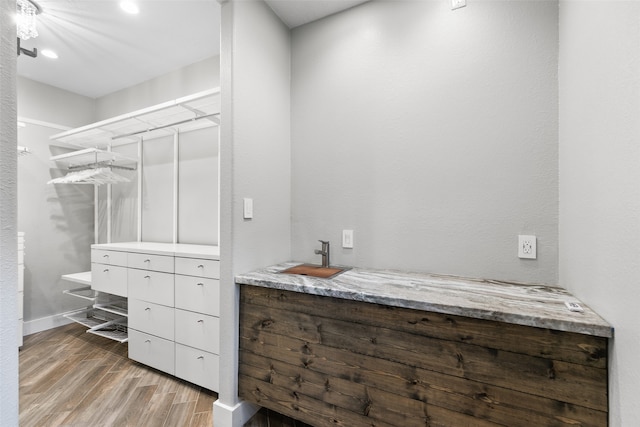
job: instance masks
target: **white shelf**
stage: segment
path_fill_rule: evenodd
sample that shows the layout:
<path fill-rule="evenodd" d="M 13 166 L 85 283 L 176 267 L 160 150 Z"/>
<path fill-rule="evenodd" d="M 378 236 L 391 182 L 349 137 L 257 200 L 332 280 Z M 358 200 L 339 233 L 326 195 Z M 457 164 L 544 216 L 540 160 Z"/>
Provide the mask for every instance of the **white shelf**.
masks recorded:
<path fill-rule="evenodd" d="M 93 328 L 100 325 L 104 324 L 107 320 L 96 317 L 96 311 L 92 308 L 87 308 L 82 310 L 72 312 L 64 314 L 64 317 L 82 325 L 88 328 Z"/>
<path fill-rule="evenodd" d="M 220 88 L 215 88 L 154 106 L 126 114 L 51 136 L 51 139 L 69 146 L 82 147 L 98 147 L 102 148 L 127 144 L 139 141 L 141 137 L 146 140 L 174 134 L 176 132 L 186 132 L 198 129 L 219 125 L 220 101 Z"/>
<path fill-rule="evenodd" d="M 89 329 L 87 332 L 103 337 L 123 343 L 128 341 L 127 318 L 120 318 L 96 326 Z"/>
<path fill-rule="evenodd" d="M 88 328 L 87 332 L 123 343 L 128 341 L 127 317 L 119 317 L 109 321 L 106 316 L 101 316 L 99 311 L 91 307 L 85 309 L 64 314 L 63 316 Z"/>
<path fill-rule="evenodd" d="M 124 317 L 128 316 L 127 304 L 126 300 L 119 300 L 121 301 L 116 301 L 105 303 L 98 303 L 94 304 L 94 308 L 115 314 Z"/>
<path fill-rule="evenodd" d="M 76 273 L 63 275 L 60 277 L 65 280 L 86 285 L 91 285 L 91 271 L 87 271 L 85 272 Z"/>
<path fill-rule="evenodd" d="M 138 161 L 137 159 L 125 156 L 119 153 L 107 151 L 95 148 L 88 148 L 51 157 L 49 160 L 64 164 L 68 168 L 91 164 L 106 163 L 119 166 L 135 166 Z"/>
<path fill-rule="evenodd" d="M 89 286 L 85 287 L 65 290 L 62 293 L 72 296 L 84 299 L 93 302 L 96 298 L 96 291 L 92 290 Z"/>

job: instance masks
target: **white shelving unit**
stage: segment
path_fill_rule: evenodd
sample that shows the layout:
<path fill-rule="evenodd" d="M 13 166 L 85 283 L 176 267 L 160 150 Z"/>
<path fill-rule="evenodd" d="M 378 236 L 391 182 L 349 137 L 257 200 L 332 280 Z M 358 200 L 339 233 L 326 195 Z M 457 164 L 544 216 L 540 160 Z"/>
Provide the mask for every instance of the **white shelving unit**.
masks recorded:
<path fill-rule="evenodd" d="M 57 134 L 52 136 L 52 140 L 73 147 L 105 148 L 138 142 L 141 138 L 150 139 L 173 134 L 177 132 L 185 132 L 218 125 L 220 109 L 220 88 L 215 88 L 146 108 Z"/>
<path fill-rule="evenodd" d="M 77 150 L 52 157 L 52 161 L 74 173 L 74 171 L 95 167 L 138 169 L 138 191 L 140 195 L 142 182 L 141 167 L 137 167 L 139 159 L 125 156 L 117 152 L 111 151 L 113 147 L 134 143 L 138 143 L 138 156 L 141 157 L 142 142 L 169 135 L 174 135 L 174 152 L 177 153 L 177 134 L 219 125 L 220 103 L 220 88 L 215 88 L 174 100 L 53 135 L 50 139 L 57 145 Z M 88 301 L 90 305 L 83 309 L 68 313 L 64 316 L 88 328 L 88 332 L 122 342 L 128 342 L 128 309 L 127 298 L 92 289 L 92 275 L 90 271 L 61 276 L 65 280 L 85 286 L 63 291 L 65 294 Z M 107 191 L 107 243 L 110 243 L 111 215 L 111 189 L 109 181 Z M 98 203 L 96 190 L 95 235 L 95 242 L 98 243 Z M 139 199 L 138 212 L 138 241 L 141 241 L 141 205 Z M 177 214 L 174 212 L 174 244 L 177 237 Z M 177 174 L 174 174 L 174 194 L 177 194 Z M 80 184 L 92 182 L 81 182 L 70 179 L 68 184 Z M 177 170 L 177 155 L 174 155 L 174 170 Z M 174 199 L 174 210 L 178 208 Z"/>
<path fill-rule="evenodd" d="M 91 271 L 64 275 L 60 277 L 67 281 L 80 284 L 85 286 L 72 289 L 64 290 L 62 293 L 88 301 L 90 305 L 83 309 L 70 312 L 63 316 L 88 328 L 87 332 L 108 338 L 122 343 L 128 341 L 127 318 L 127 303 L 126 299 L 105 293 L 101 293 L 96 291 L 91 288 L 91 280 L 92 276 Z"/>
<path fill-rule="evenodd" d="M 63 164 L 68 168 L 71 169 L 90 164 L 108 164 L 112 166 L 127 167 L 134 167 L 138 164 L 138 159 L 128 157 L 116 152 L 111 152 L 96 148 L 88 148 L 56 156 L 51 157 L 50 160 Z"/>

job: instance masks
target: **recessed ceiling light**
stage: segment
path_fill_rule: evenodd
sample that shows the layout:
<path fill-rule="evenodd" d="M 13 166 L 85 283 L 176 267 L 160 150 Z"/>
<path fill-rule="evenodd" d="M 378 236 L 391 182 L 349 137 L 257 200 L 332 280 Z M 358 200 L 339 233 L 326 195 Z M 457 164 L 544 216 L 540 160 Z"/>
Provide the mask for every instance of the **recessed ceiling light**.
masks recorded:
<path fill-rule="evenodd" d="M 45 49 L 41 51 L 41 53 L 42 55 L 48 58 L 54 59 L 58 59 L 58 57 L 57 53 L 53 51 L 48 49 Z"/>
<path fill-rule="evenodd" d="M 130 14 L 138 14 L 139 12 L 139 8 L 137 4 L 135 2 L 131 1 L 121 1 L 120 4 L 121 9 Z"/>

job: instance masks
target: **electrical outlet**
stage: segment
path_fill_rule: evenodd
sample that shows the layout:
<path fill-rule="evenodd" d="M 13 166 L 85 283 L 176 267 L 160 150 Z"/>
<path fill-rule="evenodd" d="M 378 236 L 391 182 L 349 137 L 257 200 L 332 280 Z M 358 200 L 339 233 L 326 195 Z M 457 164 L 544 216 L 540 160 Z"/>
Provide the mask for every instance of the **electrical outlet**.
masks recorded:
<path fill-rule="evenodd" d="M 353 248 L 353 230 L 343 230 L 342 235 L 342 247 L 345 248 Z"/>
<path fill-rule="evenodd" d="M 537 259 L 537 253 L 536 236 L 532 235 L 518 235 L 518 257 L 524 259 Z"/>

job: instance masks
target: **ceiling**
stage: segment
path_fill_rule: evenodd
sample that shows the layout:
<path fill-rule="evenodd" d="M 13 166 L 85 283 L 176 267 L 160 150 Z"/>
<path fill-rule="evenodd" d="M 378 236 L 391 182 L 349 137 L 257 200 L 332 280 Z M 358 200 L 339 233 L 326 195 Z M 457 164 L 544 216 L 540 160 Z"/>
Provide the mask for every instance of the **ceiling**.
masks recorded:
<path fill-rule="evenodd" d="M 36 48 L 41 52 L 36 59 L 23 54 L 18 57 L 18 75 L 89 97 L 96 98 L 131 86 L 185 66 L 219 54 L 220 36 L 220 6 L 217 0 L 139 0 L 140 14 L 128 15 L 119 8 L 119 0 L 37 0 L 44 12 L 38 16 L 38 38 L 22 42 L 22 47 L 28 49 Z M 267 0 L 268 4 L 290 29 L 354 6 L 367 0 Z M 42 49 L 52 49 L 60 56 L 57 60 L 49 59 L 41 54 Z"/>

